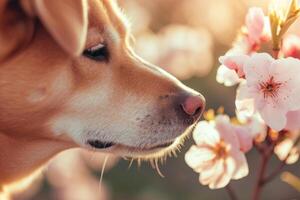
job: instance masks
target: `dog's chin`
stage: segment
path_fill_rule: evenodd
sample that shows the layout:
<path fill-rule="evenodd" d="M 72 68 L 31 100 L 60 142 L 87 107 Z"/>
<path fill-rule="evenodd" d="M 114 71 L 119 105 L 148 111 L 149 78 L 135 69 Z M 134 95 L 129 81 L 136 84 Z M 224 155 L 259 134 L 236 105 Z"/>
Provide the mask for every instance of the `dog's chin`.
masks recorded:
<path fill-rule="evenodd" d="M 90 147 L 94 150 L 108 153 L 124 157 L 129 157 L 129 158 L 146 160 L 151 159 L 165 157 L 166 155 L 170 155 L 174 154 L 178 151 L 179 151 L 186 138 L 190 135 L 194 128 L 194 126 L 191 126 L 185 130 L 184 133 L 177 137 L 169 141 L 162 142 L 162 144 L 145 147 L 137 147 L 121 144 L 108 142 L 104 143 L 99 141 L 92 141 L 88 142 Z"/>
<path fill-rule="evenodd" d="M 119 154 L 117 155 L 133 158 L 143 158 L 143 159 L 160 157 L 164 156 L 166 153 L 174 150 L 179 148 L 180 145 L 179 138 L 176 138 L 174 141 L 165 143 L 160 145 L 155 146 L 148 148 L 144 148 L 132 147 L 124 145 L 117 145 L 112 153 Z"/>

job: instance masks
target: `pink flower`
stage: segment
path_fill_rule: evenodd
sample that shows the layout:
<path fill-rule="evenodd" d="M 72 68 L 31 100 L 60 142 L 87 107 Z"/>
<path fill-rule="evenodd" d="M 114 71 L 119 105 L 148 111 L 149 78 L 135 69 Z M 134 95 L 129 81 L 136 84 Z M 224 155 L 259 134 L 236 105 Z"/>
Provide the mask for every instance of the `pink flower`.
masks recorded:
<path fill-rule="evenodd" d="M 249 57 L 250 56 L 235 54 L 234 52 L 228 51 L 225 56 L 220 56 L 219 61 L 222 65 L 218 68 L 217 75 L 216 79 L 218 80 L 216 81 L 229 87 L 237 84 L 241 82 L 242 79 L 245 75 L 243 70 L 243 66 Z"/>
<path fill-rule="evenodd" d="M 239 50 L 235 51 L 235 49 L 231 49 L 231 50 L 227 52 L 225 56 L 221 56 L 218 61 L 222 64 L 221 65 L 218 69 L 216 78 L 218 83 L 219 83 L 223 84 L 228 87 L 233 86 L 241 82 L 241 77 L 245 76 L 244 75 L 243 67 L 242 67 L 245 61 L 247 56 L 243 55 L 243 53 L 238 51 Z"/>
<path fill-rule="evenodd" d="M 249 40 L 253 42 L 254 43 L 259 43 L 260 41 L 264 30 L 265 20 L 264 21 L 265 16 L 262 9 L 257 7 L 253 7 L 249 9 L 247 14 L 246 17 L 246 28 L 247 26 Z"/>
<path fill-rule="evenodd" d="M 233 75 L 228 70 L 225 74 L 224 66 L 228 67 L 229 69 L 233 70 L 238 74 L 239 78 L 243 78 L 244 76 L 243 66 L 247 59 L 247 55 L 251 55 L 254 52 L 260 47 L 261 43 L 270 40 L 271 36 L 269 23 L 268 18 L 264 16 L 262 9 L 254 7 L 255 8 L 250 8 L 246 16 L 246 30 L 241 33 L 237 38 L 235 42 L 233 43 L 233 47 L 227 52 L 225 56 L 220 56 L 219 60 L 222 65 L 219 69 L 220 73 L 216 78 L 226 85 L 227 81 L 230 85 L 234 85 L 230 79 L 225 79 L 229 77 L 233 79 Z M 221 76 L 221 74 L 226 75 L 223 79 Z"/>
<path fill-rule="evenodd" d="M 246 17 L 246 32 L 247 40 L 249 48 L 249 53 L 255 52 L 260 46 L 262 42 L 268 42 L 271 38 L 271 32 L 269 19 L 268 17 L 264 15 L 264 13 L 262 9 L 257 7 L 254 7 L 249 9 L 247 14 Z"/>
<path fill-rule="evenodd" d="M 271 39 L 271 35 L 270 22 L 268 17 L 264 15 L 263 10 L 260 8 L 252 7 L 254 8 L 250 8 L 246 16 L 246 26 L 242 28 L 241 34 L 239 34 L 233 44 L 231 49 L 228 51 L 224 57 L 220 57 L 219 61 L 224 65 L 231 69 L 235 70 L 238 74 L 241 79 L 244 75 L 242 66 L 245 61 L 245 59 L 240 58 L 241 53 L 243 56 L 250 55 L 258 50 L 263 42 L 267 42 Z"/>
<path fill-rule="evenodd" d="M 236 103 L 236 115 L 238 120 L 242 123 L 249 128 L 249 131 L 253 138 L 257 139 L 258 137 L 261 142 L 265 139 L 267 132 L 267 128 L 265 123 L 261 117 L 255 110 L 254 99 L 250 97 L 247 91 L 247 84 L 246 80 L 245 80 L 240 83 L 240 84 L 237 90 L 237 95 L 235 105 Z"/>
<path fill-rule="evenodd" d="M 274 60 L 269 54 L 263 53 L 258 54 L 253 54 L 247 61 L 244 66 L 244 70 L 247 83 L 247 87 L 244 88 L 244 95 L 239 97 L 242 99 L 236 99 L 239 101 L 252 98 L 254 101 L 254 107 L 261 116 L 265 123 L 275 130 L 280 131 L 286 126 L 287 121 L 286 114 L 290 111 L 294 111 L 300 109 L 300 81 L 299 77 L 300 71 L 300 60 L 292 58 Z"/>
<path fill-rule="evenodd" d="M 240 79 L 235 71 L 230 69 L 227 67 L 223 65 L 221 65 L 218 69 L 216 79 L 218 83 L 223 84 L 228 87 L 234 86 L 240 82 Z"/>
<path fill-rule="evenodd" d="M 201 121 L 196 127 L 193 135 L 196 145 L 192 146 L 185 156 L 186 163 L 196 172 L 200 174 L 199 180 L 202 185 L 209 185 L 210 189 L 215 189 L 225 187 L 231 179 L 239 179 L 248 175 L 248 166 L 245 155 L 241 150 L 248 149 L 248 142 L 240 142 L 247 139 L 246 137 L 239 137 L 238 134 L 246 133 L 240 130 L 238 130 L 231 124 L 228 116 L 220 115 L 216 117 L 215 121 Z"/>
<path fill-rule="evenodd" d="M 288 36 L 284 38 L 283 42 L 282 51 L 285 57 L 292 57 L 300 59 L 300 37 L 299 37 L 295 35 L 288 35 Z"/>
<path fill-rule="evenodd" d="M 243 78 L 245 76 L 243 68 L 245 62 L 248 60 L 249 56 L 245 55 L 224 55 L 226 56 L 221 56 L 219 59 L 220 63 L 225 66 L 232 70 L 233 70 L 237 73 L 240 78 Z"/>

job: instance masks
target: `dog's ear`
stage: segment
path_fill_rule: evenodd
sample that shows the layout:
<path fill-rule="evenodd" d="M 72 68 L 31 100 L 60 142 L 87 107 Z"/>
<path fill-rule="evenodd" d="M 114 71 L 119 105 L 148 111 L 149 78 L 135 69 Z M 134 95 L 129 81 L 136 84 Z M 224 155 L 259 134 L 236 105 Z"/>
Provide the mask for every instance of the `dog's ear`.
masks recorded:
<path fill-rule="evenodd" d="M 33 0 L 34 12 L 40 19 L 43 24 L 56 41 L 57 41 L 66 52 L 73 56 L 77 56 L 81 54 L 83 50 L 85 43 L 87 35 L 88 23 L 88 5 L 87 0 Z"/>
<path fill-rule="evenodd" d="M 34 24 L 33 20 L 29 19 L 21 9 L 15 1 L 4 0 L 0 0 L 0 58 L 0 62 L 4 61 L 24 47 L 28 43 L 32 37 L 34 33 Z"/>

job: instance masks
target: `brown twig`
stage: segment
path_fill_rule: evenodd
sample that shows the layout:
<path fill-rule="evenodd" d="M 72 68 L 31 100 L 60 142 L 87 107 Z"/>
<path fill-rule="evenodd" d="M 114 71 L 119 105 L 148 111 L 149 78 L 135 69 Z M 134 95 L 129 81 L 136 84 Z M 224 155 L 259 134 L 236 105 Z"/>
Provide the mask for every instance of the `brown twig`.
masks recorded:
<path fill-rule="evenodd" d="M 266 171 L 268 162 L 270 157 L 268 154 L 261 154 L 261 164 L 259 170 L 257 182 L 256 182 L 253 194 L 253 200 L 259 200 L 259 199 L 263 185 L 264 184 L 263 181 L 264 175 Z"/>
<path fill-rule="evenodd" d="M 253 200 L 259 200 L 262 189 L 264 185 L 264 177 L 267 169 L 268 163 L 272 155 L 274 148 L 276 144 L 276 141 L 272 141 L 271 137 L 270 139 L 269 137 L 268 139 L 270 131 L 272 131 L 268 126 L 267 132 L 267 139 L 265 140 L 271 142 L 268 145 L 264 143 L 259 145 L 260 146 L 256 145 L 255 146 L 260 153 L 261 157 L 261 162 L 258 174 L 257 182 L 256 182 L 253 193 Z"/>
<path fill-rule="evenodd" d="M 253 200 L 259 200 L 260 196 L 263 186 L 271 181 L 277 176 L 278 176 L 286 164 L 286 162 L 291 155 L 292 153 L 292 149 L 299 144 L 300 140 L 300 135 L 296 140 L 287 156 L 286 157 L 280 164 L 277 169 L 274 170 L 269 176 L 265 177 L 266 169 L 267 169 L 267 165 L 271 157 L 275 147 L 282 138 L 280 137 L 275 141 L 267 148 L 262 149 L 258 149 L 261 154 L 261 165 L 259 171 L 258 178 L 254 189 L 253 196 Z"/>
<path fill-rule="evenodd" d="M 263 154 L 265 152 L 266 146 L 263 144 L 259 142 L 254 141 L 253 144 L 254 146 L 260 154 Z"/>
<path fill-rule="evenodd" d="M 283 169 L 286 165 L 286 163 L 288 159 L 291 155 L 292 153 L 292 149 L 298 145 L 300 141 L 300 136 L 298 136 L 298 137 L 291 148 L 288 154 L 285 158 L 286 159 L 282 160 L 278 167 L 272 172 L 271 171 L 270 175 L 263 179 L 263 183 L 265 184 L 271 181 L 278 176 Z"/>
<path fill-rule="evenodd" d="M 228 194 L 229 195 L 231 200 L 238 200 L 238 198 L 234 190 L 229 183 L 226 187 L 226 190 Z"/>

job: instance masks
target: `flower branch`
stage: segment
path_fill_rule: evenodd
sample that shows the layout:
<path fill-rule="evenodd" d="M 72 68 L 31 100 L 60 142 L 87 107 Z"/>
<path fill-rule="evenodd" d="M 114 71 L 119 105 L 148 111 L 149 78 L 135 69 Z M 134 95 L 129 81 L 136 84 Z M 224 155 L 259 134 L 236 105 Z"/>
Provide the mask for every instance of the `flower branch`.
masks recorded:
<path fill-rule="evenodd" d="M 288 154 L 285 158 L 286 159 L 282 160 L 278 167 L 266 177 L 263 180 L 263 184 L 265 184 L 271 181 L 278 176 L 286 165 L 288 159 L 291 155 L 292 153 L 292 149 L 298 146 L 298 145 L 300 141 L 300 137 L 299 135 L 292 147 Z"/>
<path fill-rule="evenodd" d="M 210 110 L 204 116 L 206 120 L 200 122 L 194 130 L 193 135 L 196 144 L 192 146 L 185 156 L 186 163 L 198 173 L 201 184 L 208 185 L 210 189 L 217 189 L 225 187 L 232 200 L 237 200 L 237 196 L 229 184 L 230 181 L 246 177 L 249 172 L 246 155 L 254 146 L 259 153 L 261 160 L 256 182 L 253 189 L 252 200 L 259 200 L 264 186 L 269 183 L 281 172 L 285 165 L 295 163 L 299 157 L 298 143 L 300 142 L 300 81 L 299 77 L 300 71 L 300 37 L 290 37 L 286 35 L 290 27 L 300 15 L 300 9 L 296 0 L 291 0 L 290 4 L 284 6 L 272 6 L 268 16 L 265 16 L 263 10 L 259 8 L 250 8 L 246 18 L 245 25 L 230 50 L 223 56 L 219 58 L 221 65 L 217 72 L 217 81 L 226 86 L 238 85 L 235 104 L 236 108 L 236 117 L 231 118 L 222 112 L 217 114 Z M 268 174 L 268 164 L 274 153 L 281 161 L 280 165 L 272 172 Z M 258 52 L 264 43 L 271 43 L 273 48 L 265 52 Z"/>

